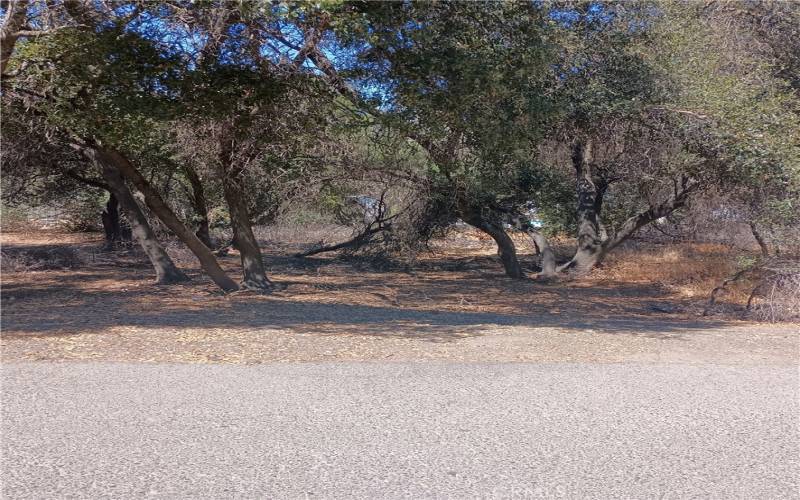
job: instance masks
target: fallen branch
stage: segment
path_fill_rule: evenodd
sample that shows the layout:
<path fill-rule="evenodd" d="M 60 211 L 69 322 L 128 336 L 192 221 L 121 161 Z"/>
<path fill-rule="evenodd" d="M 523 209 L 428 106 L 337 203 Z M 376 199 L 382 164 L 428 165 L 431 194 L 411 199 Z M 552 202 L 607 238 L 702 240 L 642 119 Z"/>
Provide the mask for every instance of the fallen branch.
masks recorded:
<path fill-rule="evenodd" d="M 357 248 L 369 242 L 374 235 L 385 230 L 389 230 L 391 228 L 391 224 L 381 224 L 374 227 L 369 227 L 364 231 L 351 239 L 341 243 L 314 248 L 294 255 L 295 257 L 300 258 L 306 257 L 322 253 L 334 251 L 346 248 Z"/>
<path fill-rule="evenodd" d="M 723 292 L 729 284 L 736 282 L 748 273 L 755 269 L 752 267 L 748 267 L 739 271 L 732 276 L 726 279 L 718 286 L 713 289 L 708 302 L 703 312 L 703 316 L 709 316 L 711 309 L 715 304 L 719 294 Z"/>

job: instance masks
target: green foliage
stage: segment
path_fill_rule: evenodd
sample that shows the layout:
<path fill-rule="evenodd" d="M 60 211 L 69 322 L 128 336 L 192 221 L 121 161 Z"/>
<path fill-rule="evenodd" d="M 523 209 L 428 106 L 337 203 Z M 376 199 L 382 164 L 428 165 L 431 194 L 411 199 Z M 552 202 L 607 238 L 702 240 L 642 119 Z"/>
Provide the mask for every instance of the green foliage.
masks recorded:
<path fill-rule="evenodd" d="M 560 170 L 548 168 L 542 165 L 529 164 L 519 170 L 517 182 L 520 190 L 527 199 L 533 200 L 537 208 L 537 216 L 543 223 L 543 232 L 549 235 L 572 234 L 576 231 L 576 216 L 575 212 L 576 198 L 573 179 Z"/>
<path fill-rule="evenodd" d="M 554 48 L 546 38 L 542 10 L 522 3 L 442 3 L 377 3 L 364 6 L 363 13 L 368 29 L 362 30 L 369 48 L 361 53 L 355 74 L 384 88 L 391 101 L 384 104 L 383 118 L 411 137 L 425 149 L 431 161 L 428 170 L 432 206 L 453 211 L 468 206 L 475 208 L 495 206 L 510 200 L 524 201 L 528 194 L 516 183 L 518 171 L 530 164 L 536 143 L 546 132 L 549 119 L 555 112 L 548 90 L 552 85 Z"/>
<path fill-rule="evenodd" d="M 798 215 L 796 200 L 800 194 L 800 101 L 790 81 L 775 75 L 786 75 L 783 61 L 765 56 L 755 50 L 764 35 L 759 31 L 743 31 L 731 17 L 711 17 L 695 5 L 665 4 L 664 20 L 653 27 L 648 56 L 658 71 L 668 99 L 664 107 L 674 114 L 674 119 L 687 138 L 687 148 L 713 160 L 702 173 L 711 183 L 724 186 L 760 214 L 761 222 L 784 222 Z"/>
<path fill-rule="evenodd" d="M 418 224 L 420 238 L 473 210 L 495 215 L 533 201 L 548 233 L 575 231 L 575 177 L 569 159 L 570 143 L 577 138 L 592 138 L 596 146 L 592 164 L 597 180 L 609 183 L 603 207 L 603 220 L 611 229 L 674 191 L 673 179 L 687 177 L 726 192 L 760 224 L 788 226 L 800 222 L 800 118 L 796 66 L 791 23 L 796 10 L 760 3 L 733 8 L 670 1 L 594 2 L 327 2 L 168 3 L 139 5 L 161 31 L 189 20 L 191 36 L 211 42 L 196 55 L 184 44 L 169 48 L 142 29 L 131 29 L 119 14 L 96 30 L 69 23 L 47 35 L 20 42 L 8 71 L 20 73 L 4 87 L 4 132 L 18 159 L 14 182 L 4 181 L 4 188 L 27 183 L 26 193 L 50 192 L 58 169 L 48 164 L 45 175 L 30 175 L 28 167 L 55 156 L 72 170 L 78 161 L 63 147 L 69 137 L 94 140 L 126 152 L 189 222 L 194 220 L 186 179 L 181 167 L 188 164 L 201 174 L 214 219 L 226 224 L 219 181 L 230 175 L 247 188 L 242 191 L 255 221 L 271 221 L 288 200 L 303 199 L 314 213 L 341 213 L 345 197 L 367 188 L 392 184 L 396 203 L 426 212 Z M 324 31 L 319 41 L 343 75 L 373 97 L 360 105 L 336 94 L 310 61 L 295 65 L 289 60 L 317 29 Z M 284 36 L 295 46 L 278 62 L 261 53 Z M 212 17 L 231 8 L 227 28 L 217 32 Z M 49 145 L 28 154 L 31 136 Z M 66 192 L 97 193 L 64 182 Z M 570 22 L 559 21 L 558 13 L 569 13 Z"/>
<path fill-rule="evenodd" d="M 572 11 L 575 15 L 574 22 L 567 23 L 551 21 L 548 28 L 551 37 L 558 42 L 557 79 L 554 84 L 554 97 L 558 102 L 560 126 L 590 133 L 594 130 L 601 130 L 608 121 L 614 119 L 633 119 L 661 97 L 653 69 L 637 46 L 650 38 L 650 31 L 642 28 L 652 21 L 653 13 L 650 2 L 607 3 L 602 5 L 602 12 L 591 10 L 601 5 L 593 2 L 577 2 Z M 550 7 L 550 12 L 564 10 L 556 3 Z"/>
<path fill-rule="evenodd" d="M 169 89 L 173 81 L 176 61 L 158 52 L 152 43 L 132 33 L 113 30 L 97 33 L 65 28 L 50 36 L 30 41 L 22 47 L 16 60 L 33 62 L 36 69 L 26 72 L 26 81 L 12 84 L 35 88 L 45 98 L 38 101 L 37 105 L 46 115 L 53 126 L 68 130 L 79 137 L 95 137 L 113 143 L 121 141 L 134 142 L 144 134 L 146 136 L 154 121 L 162 120 L 175 111 Z"/>

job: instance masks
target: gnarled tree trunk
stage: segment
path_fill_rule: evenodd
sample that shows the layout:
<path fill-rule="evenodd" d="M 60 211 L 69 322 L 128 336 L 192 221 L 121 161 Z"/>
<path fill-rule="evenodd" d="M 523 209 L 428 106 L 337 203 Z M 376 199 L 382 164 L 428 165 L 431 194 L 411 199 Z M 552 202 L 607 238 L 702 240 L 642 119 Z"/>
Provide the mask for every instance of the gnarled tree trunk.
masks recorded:
<path fill-rule="evenodd" d="M 89 159 L 98 167 L 105 181 L 108 185 L 112 193 L 127 216 L 133 235 L 148 257 L 155 270 L 157 283 L 164 284 L 176 283 L 188 280 L 187 276 L 181 271 L 177 267 L 161 246 L 141 209 L 125 183 L 120 173 L 115 167 L 113 163 L 98 150 L 88 148 L 83 151 Z"/>
<path fill-rule="evenodd" d="M 758 229 L 755 223 L 751 221 L 749 224 L 752 233 L 754 237 L 760 248 L 763 257 L 769 257 L 769 248 L 765 240 Z"/>
<path fill-rule="evenodd" d="M 660 218 L 668 216 L 685 205 L 691 192 L 698 187 L 699 183 L 685 176 L 681 176 L 675 183 L 674 191 L 659 203 L 651 206 L 646 210 L 629 218 L 607 239 L 603 242 L 598 250 L 591 258 L 591 266 L 599 264 L 611 251 L 634 235 L 638 230 Z"/>
<path fill-rule="evenodd" d="M 105 149 L 100 152 L 104 158 L 118 169 L 125 177 L 129 179 L 144 196 L 146 204 L 153 212 L 195 255 L 206 274 L 224 291 L 234 291 L 238 289 L 237 284 L 229 277 L 224 272 L 207 246 L 202 243 L 192 231 L 182 223 L 157 192 L 150 185 L 137 169 L 120 153 L 111 149 Z"/>
<path fill-rule="evenodd" d="M 242 169 L 235 164 L 233 156 L 233 140 L 224 133 L 220 140 L 219 162 L 218 166 L 223 188 L 223 194 L 228 206 L 233 234 L 232 246 L 239 251 L 243 270 L 243 280 L 241 284 L 244 288 L 259 291 L 269 291 L 273 286 L 271 281 L 267 278 L 259 245 L 253 232 L 247 201 L 246 191 L 242 183 Z"/>
<path fill-rule="evenodd" d="M 603 179 L 595 179 L 592 167 L 592 144 L 590 140 L 578 140 L 573 144 L 572 161 L 576 173 L 578 202 L 578 243 L 576 253 L 569 262 L 559 267 L 558 271 L 573 269 L 581 272 L 588 271 L 602 262 L 609 252 L 628 239 L 642 227 L 662 217 L 666 217 L 686 204 L 689 194 L 698 186 L 697 182 L 684 175 L 674 181 L 674 191 L 658 204 L 652 205 L 646 210 L 629 218 L 611 235 L 607 234 L 600 218 L 604 195 L 608 185 Z"/>
<path fill-rule="evenodd" d="M 536 253 L 541 256 L 541 268 L 540 277 L 547 278 L 553 277 L 556 273 L 556 264 L 555 255 L 550 246 L 547 238 L 536 229 L 528 218 L 513 210 L 500 210 L 506 213 L 508 223 L 512 226 L 528 235 L 531 239 Z"/>
<path fill-rule="evenodd" d="M 576 174 L 576 188 L 578 201 L 577 214 L 578 223 L 577 246 L 576 252 L 571 260 L 560 268 L 560 270 L 573 269 L 580 271 L 586 271 L 592 268 L 602 259 L 603 247 L 603 235 L 605 231 L 599 219 L 599 210 L 602 206 L 602 195 L 605 188 L 599 189 L 593 177 L 592 166 L 592 142 L 588 140 L 578 140 L 573 144 L 571 158 Z"/>

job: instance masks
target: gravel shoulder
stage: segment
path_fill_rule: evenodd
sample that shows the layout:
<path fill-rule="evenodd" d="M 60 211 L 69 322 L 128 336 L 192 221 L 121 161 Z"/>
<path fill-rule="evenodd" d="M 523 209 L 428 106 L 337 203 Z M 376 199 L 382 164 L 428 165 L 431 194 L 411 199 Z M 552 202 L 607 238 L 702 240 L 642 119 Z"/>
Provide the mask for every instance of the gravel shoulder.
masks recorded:
<path fill-rule="evenodd" d="M 9 314 L 3 317 L 2 353 L 4 362 L 31 361 L 72 361 L 89 360 L 112 361 L 213 363 L 249 363 L 309 361 L 409 361 L 442 360 L 482 362 L 616 362 L 756 364 L 797 365 L 800 355 L 800 328 L 796 325 L 771 325 L 678 319 L 573 320 L 560 315 L 530 316 L 483 313 L 426 311 L 341 304 L 315 304 L 260 297 L 256 302 L 190 311 L 156 312 L 149 315 L 130 314 L 123 306 L 101 318 L 73 315 L 66 319 L 37 316 L 34 321 Z"/>

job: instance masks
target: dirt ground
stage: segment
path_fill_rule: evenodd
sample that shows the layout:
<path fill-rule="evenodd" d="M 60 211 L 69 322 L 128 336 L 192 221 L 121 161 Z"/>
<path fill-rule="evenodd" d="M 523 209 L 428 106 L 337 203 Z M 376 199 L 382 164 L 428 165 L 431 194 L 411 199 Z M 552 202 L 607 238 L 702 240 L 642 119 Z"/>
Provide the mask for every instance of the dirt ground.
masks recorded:
<path fill-rule="evenodd" d="M 696 262 L 676 258 L 672 270 L 662 257 L 642 261 L 653 269 L 649 275 L 618 264 L 587 277 L 565 282 L 514 281 L 505 277 L 489 243 L 472 238 L 421 257 L 412 268 L 384 270 L 332 257 L 300 259 L 289 257 L 291 249 L 264 242 L 269 276 L 284 288 L 267 296 L 246 292 L 220 295 L 182 251 L 172 248 L 180 265 L 193 277 L 190 283 L 166 287 L 152 284 L 152 272 L 138 251 L 100 253 L 102 235 L 43 232 L 2 233 L 4 258 L 2 278 L 2 361 L 43 360 L 60 361 L 83 360 L 213 363 L 256 363 L 279 361 L 358 360 L 369 361 L 412 360 L 587 362 L 659 362 L 745 364 L 796 364 L 800 358 L 800 324 L 767 325 L 724 317 L 704 317 L 696 281 L 703 271 Z M 66 248 L 78 251 L 81 261 L 68 268 L 44 269 L 7 260 L 10 256 Z M 238 256 L 234 253 L 220 260 L 231 275 L 238 275 Z M 681 266 L 693 266 L 682 273 L 695 287 L 667 278 Z"/>

